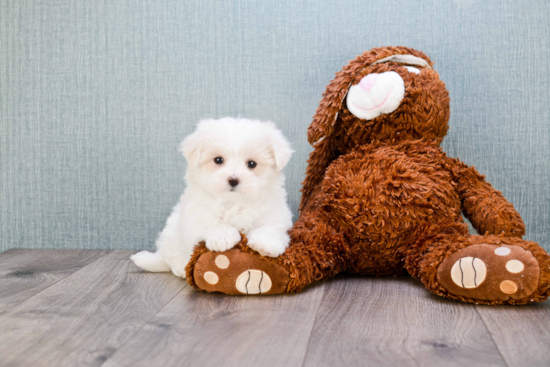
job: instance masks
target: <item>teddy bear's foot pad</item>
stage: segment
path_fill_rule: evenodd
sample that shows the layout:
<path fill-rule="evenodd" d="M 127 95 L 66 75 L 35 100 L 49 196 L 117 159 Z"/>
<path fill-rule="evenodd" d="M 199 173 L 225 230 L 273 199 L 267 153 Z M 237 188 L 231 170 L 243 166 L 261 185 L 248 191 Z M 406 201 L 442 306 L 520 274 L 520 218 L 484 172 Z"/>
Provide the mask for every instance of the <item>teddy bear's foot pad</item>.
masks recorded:
<path fill-rule="evenodd" d="M 444 260 L 438 268 L 438 277 L 441 283 L 450 294 L 476 299 L 492 301 L 505 301 L 511 299 L 517 300 L 527 297 L 535 291 L 538 285 L 540 272 L 539 264 L 531 252 L 518 246 L 508 245 L 477 244 L 461 249 Z"/>
<path fill-rule="evenodd" d="M 193 273 L 193 277 L 196 285 L 201 289 L 208 292 L 219 292 L 232 295 L 237 295 L 276 294 L 285 293 L 289 280 L 289 273 L 285 268 L 274 262 L 263 260 L 257 255 L 245 252 L 238 249 L 232 249 L 222 253 L 218 252 L 207 252 L 201 255 L 197 261 Z"/>

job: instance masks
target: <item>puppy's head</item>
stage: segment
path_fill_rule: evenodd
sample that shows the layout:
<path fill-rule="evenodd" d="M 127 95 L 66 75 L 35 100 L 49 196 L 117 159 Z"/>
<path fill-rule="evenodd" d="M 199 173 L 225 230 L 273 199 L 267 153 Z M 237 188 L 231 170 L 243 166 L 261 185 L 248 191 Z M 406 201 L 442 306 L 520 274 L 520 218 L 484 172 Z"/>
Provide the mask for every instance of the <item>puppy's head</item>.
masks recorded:
<path fill-rule="evenodd" d="M 212 195 L 229 200 L 253 199 L 265 193 L 274 185 L 281 185 L 279 172 L 286 166 L 293 152 L 288 141 L 272 122 L 263 122 L 255 120 L 228 118 L 223 118 L 216 120 L 208 119 L 199 122 L 195 131 L 181 143 L 180 150 L 188 161 L 187 179 L 201 186 Z"/>

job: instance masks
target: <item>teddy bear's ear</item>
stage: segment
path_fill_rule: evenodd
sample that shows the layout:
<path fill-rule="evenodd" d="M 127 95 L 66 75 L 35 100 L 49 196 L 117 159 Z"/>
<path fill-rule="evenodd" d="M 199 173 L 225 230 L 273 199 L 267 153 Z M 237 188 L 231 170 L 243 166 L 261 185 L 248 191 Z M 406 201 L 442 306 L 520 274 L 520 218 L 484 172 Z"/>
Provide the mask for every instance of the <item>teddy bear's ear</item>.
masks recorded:
<path fill-rule="evenodd" d="M 354 78 L 357 71 L 364 67 L 359 58 L 354 60 L 340 71 L 336 75 L 327 87 L 322 99 L 310 125 L 307 133 L 309 144 L 314 145 L 331 134 L 334 125 L 338 116 L 338 112 L 341 108 L 344 99 Z"/>
<path fill-rule="evenodd" d="M 335 78 L 328 85 L 318 108 L 308 129 L 308 141 L 313 145 L 331 135 L 332 131 L 340 110 L 351 85 L 357 74 L 370 65 L 385 62 L 394 62 L 411 65 L 417 65 L 427 67 L 431 67 L 432 63 L 428 57 L 422 52 L 410 48 L 399 46 L 389 47 L 375 48 L 362 54 L 352 61 L 336 74 Z"/>

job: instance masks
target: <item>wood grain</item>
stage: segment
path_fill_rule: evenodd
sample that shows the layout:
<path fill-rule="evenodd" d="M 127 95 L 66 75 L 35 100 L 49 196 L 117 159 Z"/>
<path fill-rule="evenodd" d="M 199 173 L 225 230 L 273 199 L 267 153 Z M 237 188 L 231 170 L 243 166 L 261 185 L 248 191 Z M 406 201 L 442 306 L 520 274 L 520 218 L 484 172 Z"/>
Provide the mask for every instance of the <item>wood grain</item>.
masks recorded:
<path fill-rule="evenodd" d="M 117 363 L 110 359 L 101 365 L 101 367 L 122 367 Z"/>
<path fill-rule="evenodd" d="M 418 282 L 406 277 L 396 278 L 340 277 L 327 282 L 322 304 L 319 310 L 308 348 L 304 366 L 456 366 L 505 365 L 500 355 L 474 306 L 444 299 L 431 294 Z"/>
<path fill-rule="evenodd" d="M 314 321 L 323 293 L 323 284 L 319 283 L 299 294 L 276 296 L 228 296 L 198 292 L 188 287 L 175 298 L 134 337 L 111 358 L 121 366 L 241 366 L 301 366 L 305 355 L 308 341 Z"/>
<path fill-rule="evenodd" d="M 550 366 L 550 300 L 543 303 L 517 307 L 513 306 L 502 306 L 494 307 L 477 305 L 477 310 L 493 337 L 494 341 L 508 366 L 512 367 L 537 366 Z"/>
<path fill-rule="evenodd" d="M 105 250 L 27 250 L 13 249 L 0 254 L 0 313 L 38 293 L 75 272 L 109 253 Z"/>
<path fill-rule="evenodd" d="M 112 367 L 137 366 L 340 366 L 500 366 L 550 366 L 550 302 L 527 306 L 479 306 L 447 300 L 431 294 L 418 282 L 409 278 L 380 278 L 341 276 L 315 285 L 296 295 L 241 297 L 202 293 L 187 287 L 184 281 L 170 274 L 144 273 L 127 260 L 132 251 L 38 250 L 13 250 L 0 255 L 0 306 L 8 307 L 0 315 L 0 366 L 62 366 L 85 365 Z"/>
<path fill-rule="evenodd" d="M 149 320 L 171 300 L 186 284 L 183 280 L 168 273 L 160 273 L 154 274 L 141 272 L 127 259 L 133 251 L 114 251 L 67 277 L 33 297 L 14 307 L 0 315 L 0 354 L 3 365 L 26 366 L 50 366 L 101 365 L 120 347 L 127 341 Z"/>

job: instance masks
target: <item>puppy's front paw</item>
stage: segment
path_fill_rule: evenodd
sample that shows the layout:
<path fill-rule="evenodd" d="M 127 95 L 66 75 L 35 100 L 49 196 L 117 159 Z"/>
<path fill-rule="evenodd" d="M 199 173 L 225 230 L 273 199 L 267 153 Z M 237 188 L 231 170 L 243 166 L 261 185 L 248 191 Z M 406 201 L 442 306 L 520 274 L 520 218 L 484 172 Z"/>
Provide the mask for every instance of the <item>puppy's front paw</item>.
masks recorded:
<path fill-rule="evenodd" d="M 262 256 L 277 257 L 284 253 L 289 243 L 290 239 L 287 233 L 278 229 L 267 227 L 262 227 L 250 232 L 248 239 L 248 245 Z"/>
<path fill-rule="evenodd" d="M 212 251 L 222 252 L 230 249 L 236 245 L 241 239 L 241 236 L 238 230 L 233 227 L 228 226 L 224 227 L 221 227 L 214 230 L 206 236 L 205 244 L 208 249 Z"/>

